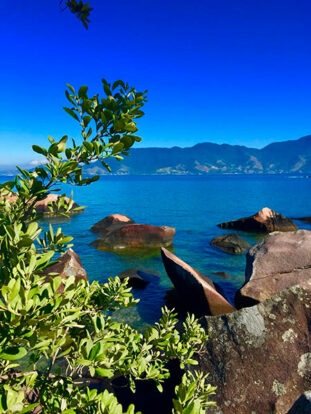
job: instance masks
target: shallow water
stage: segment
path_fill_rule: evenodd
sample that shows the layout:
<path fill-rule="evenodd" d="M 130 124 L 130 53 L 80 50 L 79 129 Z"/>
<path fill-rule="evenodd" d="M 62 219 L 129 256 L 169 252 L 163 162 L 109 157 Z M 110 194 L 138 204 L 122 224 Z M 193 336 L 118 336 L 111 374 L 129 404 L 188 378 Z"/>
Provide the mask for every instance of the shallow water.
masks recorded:
<path fill-rule="evenodd" d="M 142 291 L 134 290 L 135 296 L 141 299 L 139 306 L 127 312 L 126 316 L 133 324 L 138 326 L 145 322 L 149 323 L 158 319 L 161 307 L 164 303 L 164 295 L 172 285 L 165 272 L 159 252 L 148 257 L 139 255 L 130 256 L 96 250 L 90 243 L 98 237 L 89 230 L 91 226 L 109 214 L 118 213 L 127 215 L 138 223 L 174 226 L 176 230 L 173 247 L 175 254 L 222 286 L 229 300 L 233 298 L 235 291 L 244 283 L 245 255 L 237 256 L 227 254 L 210 245 L 210 241 L 213 237 L 230 232 L 217 227 L 217 223 L 251 215 L 266 206 L 288 217 L 311 216 L 311 179 L 298 176 L 294 177 L 277 175 L 209 175 L 207 176 L 104 176 L 97 182 L 88 187 L 65 187 L 66 193 L 74 192 L 74 198 L 77 203 L 87 207 L 83 213 L 73 216 L 71 220 L 64 220 L 58 223 L 65 234 L 74 236 L 74 249 L 79 255 L 89 275 L 90 280 L 106 281 L 108 277 L 116 275 L 130 268 L 136 268 L 154 275 L 146 289 Z M 252 244 L 259 242 L 262 236 L 238 232 L 242 237 Z M 299 227 L 311 229 L 310 224 L 296 221 Z M 220 276 L 218 272 L 226 273 L 227 279 Z"/>

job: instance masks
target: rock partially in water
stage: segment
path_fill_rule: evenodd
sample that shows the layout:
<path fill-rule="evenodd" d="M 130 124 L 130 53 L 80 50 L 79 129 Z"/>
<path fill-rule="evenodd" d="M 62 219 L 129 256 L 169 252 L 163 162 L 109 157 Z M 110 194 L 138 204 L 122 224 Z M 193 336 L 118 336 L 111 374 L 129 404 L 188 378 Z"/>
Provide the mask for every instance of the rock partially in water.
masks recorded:
<path fill-rule="evenodd" d="M 227 229 L 231 229 L 240 230 L 248 232 L 261 233 L 268 233 L 276 231 L 280 231 L 284 232 L 297 230 L 297 227 L 293 221 L 279 213 L 274 211 L 266 207 L 261 210 L 255 214 L 251 216 L 242 218 L 232 221 L 222 223 L 218 224 L 219 227 Z"/>
<path fill-rule="evenodd" d="M 146 224 L 128 224 L 130 225 L 125 225 L 111 232 L 104 238 L 103 242 L 107 244 L 107 247 L 116 250 L 127 248 L 158 248 L 162 246 L 167 246 L 171 245 L 175 232 L 174 228 L 167 226 L 154 226 Z"/>
<path fill-rule="evenodd" d="M 262 242 L 251 248 L 246 257 L 245 284 L 238 292 L 236 298 L 237 307 L 245 306 L 260 302 L 270 297 L 284 289 L 297 284 L 311 290 L 311 231 L 305 230 L 297 230 L 299 231 L 284 233 L 280 232 L 272 233 Z"/>
<path fill-rule="evenodd" d="M 206 277 L 166 249 L 162 247 L 161 252 L 162 259 L 167 273 L 175 287 L 177 293 L 181 298 L 184 303 L 184 307 L 188 310 L 201 315 L 216 315 L 223 314 L 235 311 L 235 309 L 216 289 L 212 281 Z"/>
<path fill-rule="evenodd" d="M 211 245 L 212 245 L 218 248 L 227 253 L 232 254 L 242 254 L 246 252 L 251 246 L 251 245 L 242 238 L 239 236 L 235 234 L 226 234 L 226 235 L 214 237 L 211 241 Z"/>
<path fill-rule="evenodd" d="M 93 244 L 97 249 L 112 251 L 135 250 L 139 249 L 144 250 L 157 249 L 163 246 L 167 246 L 171 245 L 176 231 L 175 228 L 167 226 L 155 226 L 147 224 L 137 224 L 131 219 L 123 215 L 115 214 L 107 217 L 94 225 L 91 230 L 99 234 L 101 238 L 94 241 Z"/>
<path fill-rule="evenodd" d="M 36 202 L 34 207 L 36 211 L 39 215 L 48 216 L 57 216 L 64 213 L 71 215 L 83 211 L 83 207 L 80 207 L 75 201 L 70 198 L 65 196 L 64 200 L 66 204 L 71 206 L 71 210 L 67 211 L 67 206 L 62 204 L 58 205 L 61 197 L 60 195 L 51 193 L 49 194 L 43 199 Z M 9 203 L 14 203 L 17 199 L 17 195 L 11 195 L 8 199 Z"/>
<path fill-rule="evenodd" d="M 212 385 L 217 386 L 216 399 L 218 407 L 208 409 L 206 413 L 240 414 L 261 413 L 269 413 L 286 414 L 300 395 L 311 387 L 311 355 L 310 351 L 311 331 L 311 291 L 297 286 L 283 291 L 270 299 L 250 308 L 245 308 L 230 314 L 211 317 L 207 316 L 201 319 L 209 336 L 204 349 L 198 358 L 200 369 L 210 374 L 209 381 Z"/>
<path fill-rule="evenodd" d="M 145 272 L 141 271 L 138 269 L 129 269 L 119 274 L 118 277 L 122 280 L 123 280 L 128 277 L 128 285 L 133 288 L 136 289 L 144 289 L 150 282 L 150 281 L 146 279 L 147 275 Z"/>
<path fill-rule="evenodd" d="M 91 227 L 91 231 L 101 236 L 105 236 L 109 233 L 114 231 L 128 224 L 133 224 L 134 220 L 122 214 L 112 214 L 102 219 Z"/>
<path fill-rule="evenodd" d="M 304 217 L 296 218 L 296 220 L 302 221 L 307 223 L 311 223 L 311 216 L 306 216 Z"/>

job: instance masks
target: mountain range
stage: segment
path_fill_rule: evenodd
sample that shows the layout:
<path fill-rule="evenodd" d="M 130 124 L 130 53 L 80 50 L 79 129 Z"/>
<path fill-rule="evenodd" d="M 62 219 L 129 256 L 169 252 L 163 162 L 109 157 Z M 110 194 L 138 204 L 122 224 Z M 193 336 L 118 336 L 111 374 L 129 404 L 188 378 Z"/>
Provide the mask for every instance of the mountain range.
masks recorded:
<path fill-rule="evenodd" d="M 295 140 L 272 143 L 261 149 L 249 148 L 245 146 L 209 143 L 202 143 L 186 148 L 177 147 L 167 148 L 134 148 L 130 150 L 130 155 L 119 161 L 113 159 L 108 161 L 114 174 L 173 174 L 178 175 L 185 174 L 234 173 L 254 174 L 261 173 L 280 173 L 311 174 L 311 135 Z M 107 174 L 107 170 L 98 162 L 87 165 L 85 171 L 89 174 Z"/>
<path fill-rule="evenodd" d="M 191 147 L 183 148 L 177 146 L 170 148 L 132 148 L 127 157 L 120 161 L 113 159 L 108 160 L 113 174 L 124 175 L 163 175 L 167 174 L 176 175 L 192 175 L 236 173 L 247 174 L 269 173 L 311 174 L 311 134 L 299 139 L 272 143 L 261 149 L 251 148 L 244 146 L 224 144 L 217 144 L 208 142 L 197 144 Z M 99 161 L 84 166 L 85 173 L 89 175 L 100 174 L 98 175 L 109 174 Z M 11 175 L 16 173 L 16 167 L 0 167 L 0 175 Z M 29 164 L 21 166 L 27 169 L 32 169 L 34 165 Z"/>

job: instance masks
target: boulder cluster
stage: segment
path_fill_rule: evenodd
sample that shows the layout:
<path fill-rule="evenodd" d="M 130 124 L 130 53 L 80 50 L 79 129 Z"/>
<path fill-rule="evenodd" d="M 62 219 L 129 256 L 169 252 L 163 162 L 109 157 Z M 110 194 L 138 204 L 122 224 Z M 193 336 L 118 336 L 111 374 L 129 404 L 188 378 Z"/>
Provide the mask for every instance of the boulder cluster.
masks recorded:
<path fill-rule="evenodd" d="M 298 229 L 291 220 L 266 208 L 256 215 L 219 225 L 223 228 L 264 233 L 268 233 L 262 242 L 252 247 L 246 245 L 242 238 L 234 234 L 221 236 L 213 240 L 212 244 L 231 254 L 239 254 L 248 249 L 246 256 L 245 283 L 237 292 L 234 306 L 227 301 L 213 282 L 166 249 L 162 248 L 162 257 L 165 268 L 184 304 L 191 310 L 202 316 L 201 320 L 209 336 L 203 352 L 198 357 L 199 366 L 205 372 L 210 373 L 210 383 L 217 386 L 216 400 L 217 408 L 208 408 L 207 413 L 238 414 L 264 414 L 268 413 L 287 414 L 311 413 L 311 400 L 310 396 L 311 382 L 311 231 Z"/>
<path fill-rule="evenodd" d="M 182 260 L 166 248 L 171 245 L 176 229 L 165 226 L 153 226 L 145 224 L 137 224 L 127 216 L 116 214 L 106 217 L 90 229 L 101 237 L 94 244 L 98 248 L 117 252 L 126 249 L 161 248 L 162 260 L 167 273 L 175 287 L 175 291 L 185 309 L 198 315 L 208 334 L 208 340 L 198 358 L 199 367 L 210 374 L 209 382 L 217 387 L 215 399 L 218 406 L 207 409 L 207 413 L 218 414 L 294 414 L 311 413 L 311 230 L 298 230 L 293 221 L 265 207 L 253 216 L 221 224 L 220 228 L 257 232 L 266 234 L 260 243 L 252 247 L 235 233 L 214 238 L 212 244 L 231 254 L 246 254 L 245 282 L 236 293 L 235 303 L 231 303 L 225 298 L 217 284 Z M 87 276 L 74 252 L 69 251 L 54 268 L 49 269 L 48 274 L 74 275 L 78 279 Z M 133 288 L 143 288 L 146 284 L 143 272 L 130 270 L 120 277 L 130 277 Z"/>

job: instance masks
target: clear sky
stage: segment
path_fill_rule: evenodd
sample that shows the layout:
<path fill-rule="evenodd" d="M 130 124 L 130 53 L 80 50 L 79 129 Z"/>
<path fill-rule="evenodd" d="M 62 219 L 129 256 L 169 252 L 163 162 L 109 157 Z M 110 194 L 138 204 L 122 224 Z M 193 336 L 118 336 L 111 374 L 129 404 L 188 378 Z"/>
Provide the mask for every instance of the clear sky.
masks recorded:
<path fill-rule="evenodd" d="M 0 68 L 1 93 L 0 98 L 0 165 L 19 163 L 37 158 L 30 150 L 32 144 L 46 144 L 48 134 L 58 139 L 67 134 L 73 137 L 77 135 L 76 123 L 61 109 L 67 103 L 64 94 L 66 82 L 76 87 L 86 84 L 95 95 L 100 89 L 103 76 L 110 81 L 121 78 L 139 90 L 148 89 L 148 102 L 145 107 L 145 117 L 139 121 L 140 133 L 144 141 L 136 146 L 191 146 L 199 142 L 207 142 L 238 144 L 261 148 L 271 142 L 298 138 L 311 133 L 311 0 L 89 0 L 93 10 L 88 31 L 69 11 L 61 12 L 58 0 L 0 0 L 1 23 L 0 28 L 1 61 Z"/>

